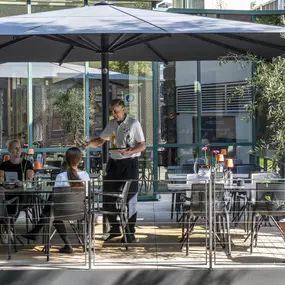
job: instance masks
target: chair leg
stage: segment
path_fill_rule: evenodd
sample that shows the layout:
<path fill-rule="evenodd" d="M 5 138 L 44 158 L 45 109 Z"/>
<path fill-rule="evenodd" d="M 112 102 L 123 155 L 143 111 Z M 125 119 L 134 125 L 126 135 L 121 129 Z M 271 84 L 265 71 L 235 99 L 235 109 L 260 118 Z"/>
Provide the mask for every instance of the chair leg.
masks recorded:
<path fill-rule="evenodd" d="M 175 201 L 174 203 L 175 197 L 175 192 L 172 192 L 172 196 L 171 209 L 171 219 L 173 219 L 174 207 Z"/>
<path fill-rule="evenodd" d="M 13 241 L 14 251 L 17 252 L 18 252 L 17 247 L 17 235 L 15 230 L 14 223 L 13 223 L 12 227 L 13 237 Z"/>
<path fill-rule="evenodd" d="M 72 221 L 69 221 L 69 223 L 78 240 L 79 244 L 83 247 L 84 250 L 84 244 L 83 240 L 85 239 L 82 239 L 82 235 L 79 233 L 84 231 L 83 230 L 82 228 L 81 230 L 81 225 L 83 225 L 81 221 L 79 224 L 79 221 L 77 221 L 78 231 Z"/>
<path fill-rule="evenodd" d="M 51 241 L 51 230 L 52 224 L 50 220 L 47 226 L 46 242 L 47 246 L 46 247 L 47 261 L 51 260 L 50 259 L 50 255 Z"/>
<path fill-rule="evenodd" d="M 222 241 L 225 245 L 226 241 L 226 220 L 222 215 L 221 220 L 222 234 Z"/>
<path fill-rule="evenodd" d="M 190 255 L 189 254 L 190 237 L 190 214 L 188 211 L 187 215 L 186 224 L 187 222 L 186 235 L 186 256 Z"/>
<path fill-rule="evenodd" d="M 11 219 L 12 218 L 8 217 L 7 226 L 8 242 L 8 261 L 12 260 L 11 259 L 11 237 L 10 233 L 11 229 Z"/>
<path fill-rule="evenodd" d="M 266 216 L 262 216 L 260 220 L 257 224 L 255 238 L 255 247 L 257 247 L 258 233 L 262 224 L 262 223 L 266 218 Z"/>
<path fill-rule="evenodd" d="M 226 243 L 227 251 L 228 255 L 231 255 L 231 242 L 230 227 L 230 220 L 229 215 L 227 212 L 225 216 L 226 221 L 227 231 L 227 239 Z"/>
<path fill-rule="evenodd" d="M 125 225 L 128 223 L 125 223 L 124 216 L 121 214 L 119 215 L 122 228 L 123 238 L 124 236 L 125 246 L 126 250 L 128 250 L 128 243 L 126 230 Z"/>
<path fill-rule="evenodd" d="M 26 228 L 26 233 L 30 232 L 29 231 L 29 224 L 28 226 L 29 222 L 29 215 L 28 217 L 29 214 L 28 209 L 24 209 L 26 210 L 23 212 L 25 212 L 25 216 Z M 28 244 L 30 244 L 30 240 L 28 238 L 27 243 Z"/>
<path fill-rule="evenodd" d="M 251 231 L 251 238 L 250 251 L 251 255 L 253 251 L 253 246 L 255 231 L 255 221 L 256 217 L 253 212 L 252 216 Z"/>

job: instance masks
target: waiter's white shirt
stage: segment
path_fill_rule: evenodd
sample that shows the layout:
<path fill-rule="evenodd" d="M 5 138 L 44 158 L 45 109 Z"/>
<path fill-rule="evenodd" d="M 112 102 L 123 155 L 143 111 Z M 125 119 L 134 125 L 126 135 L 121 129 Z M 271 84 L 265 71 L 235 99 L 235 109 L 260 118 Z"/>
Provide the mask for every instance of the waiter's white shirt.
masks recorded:
<path fill-rule="evenodd" d="M 116 120 L 113 119 L 109 121 L 102 133 L 100 134 L 100 138 L 105 139 L 111 139 L 113 131 L 115 132 L 116 138 L 116 143 L 118 148 L 132 148 L 136 147 L 138 143 L 144 142 L 145 140 L 141 125 L 139 121 L 134 118 L 130 117 L 127 115 L 124 121 L 119 125 Z M 133 157 L 138 157 L 142 154 L 140 152 L 132 155 L 122 155 L 116 150 L 110 150 L 110 155 L 112 159 L 123 159 Z M 110 142 L 110 149 L 111 147 L 111 140 Z"/>

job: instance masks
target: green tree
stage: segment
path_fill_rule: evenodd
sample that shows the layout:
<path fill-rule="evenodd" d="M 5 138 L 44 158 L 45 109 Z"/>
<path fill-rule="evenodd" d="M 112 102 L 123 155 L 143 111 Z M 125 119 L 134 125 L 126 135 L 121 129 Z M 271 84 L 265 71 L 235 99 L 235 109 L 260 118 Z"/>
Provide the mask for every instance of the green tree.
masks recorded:
<path fill-rule="evenodd" d="M 72 137 L 74 143 L 76 143 L 77 139 L 82 136 L 82 130 L 84 126 L 84 100 L 83 93 L 81 88 L 72 88 L 68 90 L 57 90 L 55 95 L 57 99 L 54 104 L 55 108 L 61 116 L 62 120 L 63 128 L 67 130 L 67 131 Z"/>
<path fill-rule="evenodd" d="M 245 106 L 249 114 L 249 118 L 257 117 L 259 122 L 259 127 L 257 131 L 257 135 L 258 139 L 255 151 L 259 151 L 267 149 L 274 149 L 276 151 L 272 158 L 272 166 L 273 170 L 277 170 L 279 160 L 285 158 L 285 85 L 284 81 L 285 59 L 281 57 L 274 58 L 270 61 L 260 58 L 253 54 L 241 55 L 230 54 L 220 59 L 221 64 L 226 64 L 229 60 L 237 62 L 242 68 L 254 64 L 255 69 L 251 78 L 246 78 L 246 84 L 237 89 L 233 96 L 244 96 L 247 88 L 252 88 L 254 95 L 253 101 Z"/>

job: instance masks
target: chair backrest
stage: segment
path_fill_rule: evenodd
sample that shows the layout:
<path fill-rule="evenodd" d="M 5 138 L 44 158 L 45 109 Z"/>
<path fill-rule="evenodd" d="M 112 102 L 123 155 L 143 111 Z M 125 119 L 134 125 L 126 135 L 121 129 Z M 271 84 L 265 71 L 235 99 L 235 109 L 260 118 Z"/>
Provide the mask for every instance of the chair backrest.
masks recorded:
<path fill-rule="evenodd" d="M 122 192 L 122 198 L 120 200 L 120 209 L 121 211 L 125 211 L 127 208 L 128 200 L 128 196 L 130 188 L 132 182 L 133 181 L 129 180 L 127 181 L 126 181 L 123 187 Z"/>
<path fill-rule="evenodd" d="M 50 166 L 52 166 L 60 168 L 62 164 L 62 161 L 60 160 L 49 160 L 45 162 Z"/>
<path fill-rule="evenodd" d="M 250 179 L 252 184 L 261 183 L 268 181 L 271 179 L 278 178 L 274 173 L 270 172 L 250 172 L 249 175 L 249 179 Z"/>
<path fill-rule="evenodd" d="M 198 174 L 187 174 L 187 178 L 185 179 L 187 179 L 186 184 L 190 184 L 197 183 L 197 181 L 199 178 Z"/>
<path fill-rule="evenodd" d="M 79 220 L 84 218 L 86 210 L 85 199 L 85 187 L 54 187 L 53 190 L 52 200 L 54 203 L 53 210 L 54 218 L 64 220 Z"/>
<path fill-rule="evenodd" d="M 271 211 L 282 211 L 284 216 L 285 208 L 285 183 L 274 182 L 272 183 L 257 183 L 256 186 L 256 193 L 257 197 L 256 204 L 256 210 Z"/>
<path fill-rule="evenodd" d="M 209 201 L 208 197 L 209 189 L 209 184 L 203 183 L 198 184 L 194 183 L 196 184 L 192 184 L 191 199 L 191 203 L 192 211 L 197 215 L 202 216 L 206 216 L 206 205 L 208 205 Z M 229 206 L 230 197 L 229 193 L 224 191 L 224 184 L 220 183 L 218 184 L 213 184 L 212 192 L 213 198 L 212 200 L 215 205 L 215 211 L 218 212 L 224 211 L 227 207 L 228 210 Z M 211 210 L 214 207 L 210 207 Z"/>
<path fill-rule="evenodd" d="M 194 173 L 194 164 L 183 164 L 182 167 L 181 173 L 189 174 Z"/>
<path fill-rule="evenodd" d="M 56 176 L 60 173 L 60 169 L 58 170 L 52 170 L 51 173 L 51 180 L 54 181 L 56 180 Z"/>
<path fill-rule="evenodd" d="M 233 169 L 234 174 L 235 173 L 242 174 L 247 174 L 251 172 L 260 171 L 261 169 L 261 167 L 253 164 L 243 164 L 239 165 L 235 165 Z"/>
<path fill-rule="evenodd" d="M 5 199 L 5 195 L 4 191 L 0 191 L 0 219 L 2 219 L 8 217 L 7 208 L 5 204 L 4 203 L 4 202 L 6 198 Z"/>

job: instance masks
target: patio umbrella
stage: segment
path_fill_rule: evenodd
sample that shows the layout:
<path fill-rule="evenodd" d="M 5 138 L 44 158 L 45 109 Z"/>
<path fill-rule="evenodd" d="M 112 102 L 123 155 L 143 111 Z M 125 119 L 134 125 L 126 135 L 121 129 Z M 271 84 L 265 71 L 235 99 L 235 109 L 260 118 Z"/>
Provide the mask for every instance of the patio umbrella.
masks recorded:
<path fill-rule="evenodd" d="M 162 61 L 160 62 L 191 60 L 213 60 L 229 52 L 240 53 L 251 52 L 266 58 L 270 58 L 283 54 L 285 50 L 285 41 L 279 34 L 285 32 L 285 27 L 280 27 L 196 16 L 129 8 L 118 7 L 104 3 L 93 6 L 8 17 L 0 18 L 0 62 L 17 62 L 22 61 L 31 62 L 44 61 L 61 63 L 65 62 L 101 60 L 102 78 L 103 109 L 105 114 L 103 118 L 103 125 L 107 125 L 109 110 L 108 96 L 103 96 L 108 94 L 109 75 L 108 64 L 109 60 L 148 61 Z"/>

